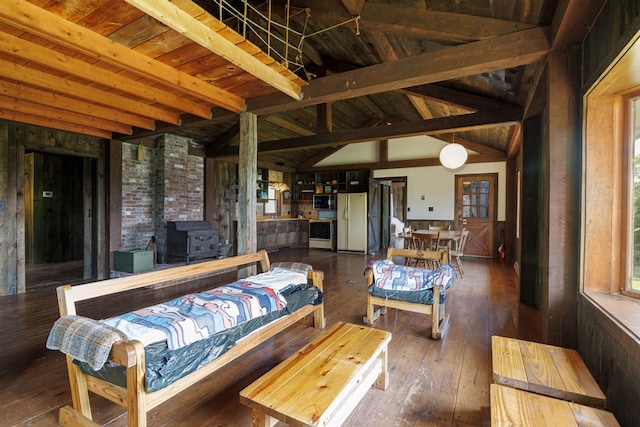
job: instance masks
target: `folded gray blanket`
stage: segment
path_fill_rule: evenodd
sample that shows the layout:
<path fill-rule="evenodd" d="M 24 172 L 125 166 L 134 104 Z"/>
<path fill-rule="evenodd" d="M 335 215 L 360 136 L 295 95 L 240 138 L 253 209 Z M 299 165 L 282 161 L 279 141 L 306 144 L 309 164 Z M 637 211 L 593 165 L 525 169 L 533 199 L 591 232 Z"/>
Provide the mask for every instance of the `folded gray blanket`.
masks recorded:
<path fill-rule="evenodd" d="M 60 351 L 78 360 L 89 364 L 93 370 L 99 370 L 107 360 L 113 344 L 118 341 L 128 341 L 127 336 L 119 330 L 97 320 L 75 315 L 68 315 L 62 317 L 55 322 L 49 334 L 46 345 L 48 349 Z"/>

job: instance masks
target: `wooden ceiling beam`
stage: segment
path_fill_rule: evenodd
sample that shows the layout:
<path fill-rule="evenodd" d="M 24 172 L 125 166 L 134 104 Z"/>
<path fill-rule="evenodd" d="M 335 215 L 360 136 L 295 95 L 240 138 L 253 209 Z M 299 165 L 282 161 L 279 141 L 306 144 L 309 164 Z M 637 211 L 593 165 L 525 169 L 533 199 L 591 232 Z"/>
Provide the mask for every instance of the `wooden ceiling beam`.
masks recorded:
<path fill-rule="evenodd" d="M 270 64 L 263 63 L 255 53 L 247 51 L 247 44 L 261 52 L 256 46 L 243 38 L 244 47 L 240 47 L 231 41 L 221 33 L 222 30 L 231 31 L 227 26 L 191 1 L 147 0 L 125 0 L 125 1 L 210 51 L 221 56 L 233 64 L 264 82 L 272 86 L 296 100 L 301 99 L 301 86 L 289 78 L 290 72 L 272 59 Z"/>
<path fill-rule="evenodd" d="M 346 164 L 308 168 L 303 170 L 297 169 L 298 172 L 330 172 L 348 170 L 367 170 L 396 169 L 420 167 L 441 166 L 440 160 L 437 156 L 432 158 L 388 161 L 386 162 L 362 163 Z M 465 164 L 484 163 L 489 162 L 502 161 L 490 155 L 474 154 L 470 154 Z"/>
<path fill-rule="evenodd" d="M 426 98 L 446 105 L 450 107 L 470 112 L 504 108 L 510 105 L 490 98 L 433 84 L 426 85 L 406 88 L 401 90 L 401 92 Z"/>
<path fill-rule="evenodd" d="M 8 120 L 38 126 L 60 130 L 107 139 L 111 139 L 112 132 L 108 131 L 89 127 L 70 122 L 48 118 L 28 113 L 12 111 L 0 109 L 0 119 Z"/>
<path fill-rule="evenodd" d="M 357 14 L 348 11 L 343 7 L 335 7 L 339 2 L 318 1 L 312 2 L 299 0 L 291 2 L 293 6 L 305 8 L 310 4 L 311 14 L 314 19 L 331 25 L 351 19 L 355 15 L 359 15 L 359 28 L 364 31 L 377 32 L 425 40 L 445 41 L 447 45 L 453 42 L 463 43 L 487 39 L 532 28 L 535 25 L 514 21 L 510 21 L 485 17 L 428 10 L 424 8 L 413 8 L 398 4 L 389 4 L 366 2 L 361 13 Z"/>
<path fill-rule="evenodd" d="M 372 42 L 375 49 L 383 62 L 392 62 L 401 59 L 389 41 L 385 33 L 369 33 L 369 38 Z M 413 95 L 407 92 L 408 99 L 423 119 L 428 119 L 433 117 L 431 112 L 424 99 Z"/>
<path fill-rule="evenodd" d="M 342 3 L 345 7 L 353 16 L 357 16 L 361 14 L 365 4 L 365 0 L 341 0 Z"/>
<path fill-rule="evenodd" d="M 147 130 L 155 130 L 155 121 L 152 119 L 132 114 L 106 107 L 93 103 L 72 98 L 46 91 L 37 89 L 21 84 L 17 84 L 4 80 L 0 80 L 0 94 L 11 97 L 14 97 L 26 101 L 44 105 L 62 110 L 78 113 L 115 122 L 126 124 L 132 127 L 138 127 Z"/>
<path fill-rule="evenodd" d="M 83 114 L 66 111 L 56 108 L 18 99 L 13 97 L 7 97 L 0 94 L 0 109 L 2 110 L 41 116 L 42 118 L 73 123 L 90 128 L 100 129 L 111 132 L 128 133 L 132 132 L 131 126 L 123 124 L 89 116 Z"/>
<path fill-rule="evenodd" d="M 606 1 L 607 0 L 568 0 L 559 2 L 551 26 L 551 44 L 553 49 L 563 46 L 569 46 L 581 43 L 584 39 Z"/>
<path fill-rule="evenodd" d="M 10 7 L 0 7 L 0 21 L 9 25 L 20 28 L 52 42 L 75 50 L 91 57 L 115 66 L 123 68 L 133 73 L 179 90 L 197 98 L 235 112 L 241 112 L 244 108 L 244 102 L 242 98 L 174 68 L 111 40 L 82 26 L 78 25 L 25 0 L 13 0 Z"/>
<path fill-rule="evenodd" d="M 452 133 L 453 134 L 444 134 L 433 137 L 435 138 L 448 143 L 452 143 L 454 142 L 464 146 L 464 147 L 468 149 L 484 155 L 489 155 L 496 159 L 506 160 L 505 153 L 500 150 L 492 148 L 492 147 L 466 139 Z"/>
<path fill-rule="evenodd" d="M 155 136 L 166 133 L 173 133 L 189 129 L 193 129 L 225 123 L 230 121 L 237 120 L 238 115 L 221 108 L 214 108 L 212 111 L 212 118 L 208 120 L 186 114 L 182 116 L 180 124 L 157 123 L 154 130 L 134 129 L 133 135 L 114 135 L 114 139 L 122 141 L 127 141 L 133 139 Z"/>
<path fill-rule="evenodd" d="M 308 128 L 293 122 L 286 119 L 281 116 L 275 115 L 268 116 L 265 120 L 277 126 L 296 134 L 304 136 L 314 135 L 315 134 L 314 130 Z"/>
<path fill-rule="evenodd" d="M 56 92 L 76 97 L 83 100 L 107 106 L 117 106 L 125 111 L 154 119 L 176 124 L 180 123 L 180 116 L 176 113 L 163 109 L 119 95 L 75 82 L 24 66 L 0 59 L 0 76 L 27 84 L 49 89 Z"/>
<path fill-rule="evenodd" d="M 304 99 L 296 102 L 279 94 L 260 97 L 247 102 L 248 111 L 258 114 L 269 114 L 290 109 L 362 96 L 469 76 L 528 64 L 545 56 L 549 50 L 549 44 L 545 28 L 539 27 L 533 29 L 426 53 L 388 63 L 378 64 L 352 71 L 320 78 L 313 80 L 304 90 Z"/>
<path fill-rule="evenodd" d="M 457 131 L 478 129 L 488 127 L 511 125 L 518 123 L 522 116 L 522 110 L 516 107 L 512 107 L 507 109 L 463 115 L 439 118 L 416 122 L 410 122 L 367 128 L 302 137 L 291 138 L 277 141 L 267 141 L 258 144 L 258 152 L 274 152 L 299 148 L 331 146 L 370 141 L 419 135 L 435 135 Z M 238 154 L 238 147 L 224 147 L 213 153 L 211 157 L 226 157 Z"/>
<path fill-rule="evenodd" d="M 183 111 L 207 119 L 211 117 L 211 111 L 210 107 L 201 103 L 196 103 L 172 93 L 144 84 L 103 68 L 63 54 L 50 49 L 5 33 L 0 33 L 0 50 L 13 56 L 63 72 L 73 76 L 130 94 L 134 97 L 144 99 L 179 111 Z"/>

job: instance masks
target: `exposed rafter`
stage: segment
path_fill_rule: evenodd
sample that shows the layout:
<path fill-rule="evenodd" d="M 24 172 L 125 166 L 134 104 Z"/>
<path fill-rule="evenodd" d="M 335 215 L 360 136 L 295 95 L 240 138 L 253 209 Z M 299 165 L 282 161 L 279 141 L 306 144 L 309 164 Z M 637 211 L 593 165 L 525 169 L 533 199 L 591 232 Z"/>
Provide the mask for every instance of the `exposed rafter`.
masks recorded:
<path fill-rule="evenodd" d="M 299 137 L 277 141 L 271 141 L 259 143 L 257 152 L 273 152 L 296 149 L 297 148 L 322 147 L 385 139 L 421 135 L 435 135 L 457 131 L 477 129 L 489 126 L 504 125 L 510 126 L 519 123 L 522 113 L 521 109 L 513 107 L 507 109 L 434 119 L 422 121 L 396 124 L 339 132 L 329 133 L 304 137 Z M 211 157 L 220 157 L 237 156 L 239 147 L 226 147 L 219 150 Z"/>
<path fill-rule="evenodd" d="M 448 43 L 455 41 L 461 43 L 486 39 L 532 28 L 534 25 L 519 22 L 476 16 L 407 7 L 403 4 L 389 4 L 365 2 L 358 23 L 361 30 L 416 38 L 426 40 L 442 40 Z M 336 7 L 337 2 L 323 1 L 314 3 L 311 12 L 314 18 L 329 24 L 344 21 L 352 17 L 353 13 L 348 11 L 344 8 Z M 293 1 L 293 6 L 303 7 L 302 1 Z M 356 3 L 351 0 L 347 3 Z"/>
<path fill-rule="evenodd" d="M 293 101 L 278 94 L 262 97 L 247 102 L 248 110 L 257 114 L 267 114 L 328 102 L 437 82 L 528 64 L 546 55 L 549 50 L 547 31 L 543 28 L 535 28 L 515 33 L 440 50 L 402 59 L 389 63 L 379 64 L 356 70 L 313 80 L 304 90 L 305 98 L 294 105 Z"/>
<path fill-rule="evenodd" d="M 217 54 L 266 83 L 276 88 L 296 100 L 301 98 L 301 86 L 302 80 L 262 52 L 259 48 L 240 36 L 237 43 L 230 41 L 229 36 L 230 29 L 223 23 L 189 0 L 125 0 L 125 1 L 209 50 Z M 222 35 L 223 29 L 227 34 Z"/>
<path fill-rule="evenodd" d="M 115 66 L 125 68 L 134 74 L 171 87 L 175 87 L 197 98 L 236 112 L 241 111 L 244 107 L 244 100 L 239 97 L 197 78 L 180 71 L 168 65 L 150 58 L 126 47 L 83 27 L 37 6 L 25 0 L 13 0 L 10 7 L 0 7 L 0 21 L 10 26 L 22 29 L 50 41 L 55 44 L 59 44 L 88 56 Z"/>

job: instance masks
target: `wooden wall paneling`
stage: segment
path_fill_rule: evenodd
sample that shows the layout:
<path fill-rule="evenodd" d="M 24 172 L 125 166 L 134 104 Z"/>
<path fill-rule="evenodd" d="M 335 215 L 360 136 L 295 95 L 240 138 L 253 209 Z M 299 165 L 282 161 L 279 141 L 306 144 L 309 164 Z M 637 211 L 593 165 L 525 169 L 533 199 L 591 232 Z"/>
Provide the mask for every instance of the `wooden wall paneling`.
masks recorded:
<path fill-rule="evenodd" d="M 0 121 L 0 201 L 5 202 L 4 210 L 0 212 L 0 295 L 8 295 L 25 292 L 24 261 L 24 244 L 18 241 L 21 234 L 19 230 L 20 224 L 24 224 L 24 211 L 21 207 L 18 211 L 18 204 L 22 203 L 22 195 L 17 191 L 24 191 L 24 186 L 17 187 L 17 176 L 23 177 L 23 171 L 19 169 L 23 167 L 23 163 L 18 160 L 18 155 L 23 147 L 18 145 L 8 122 Z"/>
<path fill-rule="evenodd" d="M 116 140 L 111 140 L 106 148 L 108 159 L 107 169 L 108 171 L 107 198 L 108 202 L 107 219 L 109 234 L 109 269 L 113 269 L 113 252 L 121 249 L 122 219 L 122 156 L 123 142 Z"/>
<path fill-rule="evenodd" d="M 33 180 L 34 185 L 33 200 L 33 232 L 31 237 L 33 241 L 32 263 L 61 262 L 81 259 L 83 251 L 83 235 L 85 234 L 83 216 L 83 172 L 82 161 L 81 157 L 39 153 L 34 153 Z"/>
<path fill-rule="evenodd" d="M 109 208 L 107 200 L 107 191 L 106 166 L 107 150 L 105 144 L 103 144 L 100 156 L 96 159 L 85 159 L 85 163 L 91 165 L 91 172 L 95 185 L 92 195 L 92 213 L 91 218 L 85 219 L 91 224 L 92 230 L 92 242 L 94 246 L 92 261 L 92 271 L 87 273 L 86 269 L 84 273 L 85 278 L 92 277 L 99 279 L 106 279 L 110 277 L 110 237 L 107 235 L 108 231 L 107 212 Z"/>
<path fill-rule="evenodd" d="M 24 157 L 24 190 L 23 194 L 24 200 L 25 230 L 25 237 L 24 241 L 25 251 L 25 260 L 29 263 L 33 262 L 33 255 L 34 247 L 33 240 L 34 218 L 33 214 L 34 206 L 34 161 L 35 153 L 27 153 Z"/>
<path fill-rule="evenodd" d="M 640 376 L 640 356 L 637 344 L 628 334 L 620 329 L 618 325 L 585 297 L 579 297 L 580 321 L 578 327 L 578 350 L 590 371 L 607 397 L 607 410 L 612 411 L 622 426 L 636 425 L 640 415 L 640 406 L 636 405 L 640 394 L 640 384 L 637 380 Z"/>
<path fill-rule="evenodd" d="M 506 162 L 506 187 L 505 191 L 506 197 L 506 205 L 505 209 L 506 213 L 504 231 L 505 258 L 505 262 L 512 263 L 517 260 L 517 255 L 519 252 L 519 247 L 516 246 L 516 227 L 518 223 L 516 216 L 520 214 L 517 208 L 517 180 L 517 162 L 515 158 L 509 158 Z"/>
<path fill-rule="evenodd" d="M 83 278 L 88 279 L 93 277 L 97 268 L 97 264 L 95 256 L 98 248 L 97 230 L 94 226 L 94 220 L 99 214 L 94 203 L 93 190 L 98 188 L 96 178 L 93 173 L 94 169 L 94 162 L 90 159 L 84 158 L 82 165 L 82 201 L 82 206 L 81 215 L 78 219 L 83 228 L 83 250 L 82 254 L 83 260 Z M 96 198 L 98 196 L 96 191 Z"/>
<path fill-rule="evenodd" d="M 520 302 L 540 309 L 539 268 L 538 216 L 539 202 L 539 191 L 541 144 L 541 120 L 540 115 L 523 121 L 523 141 L 522 145 L 523 155 L 527 160 L 523 166 L 522 177 L 522 204 L 523 208 L 521 216 L 521 247 Z"/>
<path fill-rule="evenodd" d="M 237 190 L 230 187 L 236 182 L 235 171 L 236 165 L 207 158 L 205 160 L 205 169 L 204 184 L 205 190 L 204 203 L 204 219 L 210 222 L 212 229 L 219 229 L 220 237 L 220 243 L 225 244 L 231 242 L 233 245 L 234 237 L 233 221 L 235 220 L 236 209 L 235 206 L 236 202 L 235 198 Z"/>

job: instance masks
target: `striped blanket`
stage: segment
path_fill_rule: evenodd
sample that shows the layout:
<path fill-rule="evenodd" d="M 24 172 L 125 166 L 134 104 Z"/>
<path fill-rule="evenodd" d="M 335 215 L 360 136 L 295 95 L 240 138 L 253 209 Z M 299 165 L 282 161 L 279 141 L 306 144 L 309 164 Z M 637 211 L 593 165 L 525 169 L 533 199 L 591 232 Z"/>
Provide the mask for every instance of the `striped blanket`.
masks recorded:
<path fill-rule="evenodd" d="M 155 330 L 163 334 L 166 338 L 169 349 L 177 349 L 206 338 L 218 332 L 238 325 L 252 319 L 274 311 L 282 310 L 286 305 L 286 301 L 278 290 L 244 281 L 240 281 L 204 292 L 189 294 L 173 300 L 104 320 L 104 322 L 126 332 L 133 329 L 137 325 Z"/>
<path fill-rule="evenodd" d="M 441 285 L 443 291 L 449 288 L 453 283 L 456 277 L 453 267 L 449 264 L 443 266 L 433 270 L 395 264 L 390 260 L 385 259 L 383 260 L 371 260 L 369 266 L 373 271 L 375 287 L 382 289 L 400 291 L 419 291 L 427 289 L 431 289 L 436 285 Z"/>

